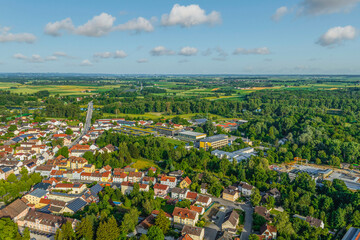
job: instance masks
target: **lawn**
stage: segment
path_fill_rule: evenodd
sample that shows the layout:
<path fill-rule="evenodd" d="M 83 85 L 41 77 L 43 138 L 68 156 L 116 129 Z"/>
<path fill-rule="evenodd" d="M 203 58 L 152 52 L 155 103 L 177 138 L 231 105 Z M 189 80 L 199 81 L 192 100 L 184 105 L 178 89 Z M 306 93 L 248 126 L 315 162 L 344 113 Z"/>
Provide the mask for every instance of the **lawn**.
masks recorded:
<path fill-rule="evenodd" d="M 175 207 L 174 205 L 169 205 L 167 204 L 161 207 L 163 211 L 165 211 L 167 213 L 172 214 Z"/>
<path fill-rule="evenodd" d="M 142 170 L 147 169 L 153 166 L 154 167 L 158 168 L 158 166 L 153 162 L 149 160 L 143 159 L 137 159 L 135 163 L 131 166 L 134 168 L 139 169 L 137 170 Z"/>

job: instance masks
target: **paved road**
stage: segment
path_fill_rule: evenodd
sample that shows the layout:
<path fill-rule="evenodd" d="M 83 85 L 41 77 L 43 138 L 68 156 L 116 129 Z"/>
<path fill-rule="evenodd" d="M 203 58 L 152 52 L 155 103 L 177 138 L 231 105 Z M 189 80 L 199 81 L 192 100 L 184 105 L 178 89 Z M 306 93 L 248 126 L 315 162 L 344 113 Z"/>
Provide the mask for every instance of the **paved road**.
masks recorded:
<path fill-rule="evenodd" d="M 83 130 L 79 137 L 73 142 L 69 145 L 69 149 L 70 148 L 79 143 L 79 142 L 84 135 L 86 135 L 89 130 L 91 126 L 91 121 L 93 110 L 93 101 L 89 102 L 88 107 L 86 119 Z"/>

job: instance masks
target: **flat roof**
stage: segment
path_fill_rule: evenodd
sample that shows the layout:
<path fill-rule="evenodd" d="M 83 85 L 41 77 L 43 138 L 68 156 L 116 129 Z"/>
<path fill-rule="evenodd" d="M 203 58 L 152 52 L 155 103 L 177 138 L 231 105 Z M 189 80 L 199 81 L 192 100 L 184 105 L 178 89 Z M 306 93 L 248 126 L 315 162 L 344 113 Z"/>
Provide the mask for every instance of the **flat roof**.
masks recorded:
<path fill-rule="evenodd" d="M 200 142 L 214 142 L 225 139 L 228 139 L 228 136 L 224 134 L 218 134 L 220 135 L 216 135 L 209 137 L 208 137 L 204 139 L 200 140 Z"/>
<path fill-rule="evenodd" d="M 190 131 L 182 131 L 184 132 L 179 132 L 179 134 L 193 136 L 197 137 L 198 136 L 207 135 L 204 133 L 202 133 Z"/>

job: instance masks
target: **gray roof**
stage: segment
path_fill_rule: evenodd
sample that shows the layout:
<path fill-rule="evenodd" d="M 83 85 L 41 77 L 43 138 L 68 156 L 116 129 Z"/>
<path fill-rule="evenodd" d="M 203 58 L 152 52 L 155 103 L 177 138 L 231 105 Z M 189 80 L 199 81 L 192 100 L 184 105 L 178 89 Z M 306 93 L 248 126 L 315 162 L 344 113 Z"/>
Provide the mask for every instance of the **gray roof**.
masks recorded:
<path fill-rule="evenodd" d="M 200 140 L 200 142 L 214 142 L 225 139 L 228 139 L 228 136 L 224 134 L 218 134 L 220 135 L 216 135 L 209 137 L 208 137 L 204 139 Z"/>
<path fill-rule="evenodd" d="M 47 194 L 47 191 L 40 188 L 38 188 L 36 189 L 30 193 L 29 194 L 29 195 L 34 196 L 40 198 L 41 198 Z"/>
<path fill-rule="evenodd" d="M 52 185 L 48 183 L 46 183 L 41 182 L 33 186 L 34 189 L 41 189 L 46 190 Z"/>
<path fill-rule="evenodd" d="M 69 203 L 66 207 L 73 211 L 74 212 L 76 212 L 83 208 L 83 207 L 87 205 L 87 202 L 81 199 L 82 198 L 78 198 L 74 200 Z"/>
<path fill-rule="evenodd" d="M 101 191 L 102 191 L 103 187 L 99 184 L 95 184 L 97 185 L 92 186 L 90 189 L 91 192 L 96 195 Z"/>
<path fill-rule="evenodd" d="M 183 135 L 196 136 L 194 137 L 203 135 L 206 133 L 202 133 L 190 131 L 181 131 L 183 132 L 179 132 L 179 134 Z"/>

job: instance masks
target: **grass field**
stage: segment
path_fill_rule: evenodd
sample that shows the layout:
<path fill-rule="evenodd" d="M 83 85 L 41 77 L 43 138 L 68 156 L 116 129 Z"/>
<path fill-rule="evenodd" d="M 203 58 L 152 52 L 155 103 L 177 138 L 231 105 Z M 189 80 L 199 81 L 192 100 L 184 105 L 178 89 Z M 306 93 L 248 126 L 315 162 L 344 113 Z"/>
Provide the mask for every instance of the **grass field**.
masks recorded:
<path fill-rule="evenodd" d="M 175 117 L 176 116 L 178 116 L 185 119 L 191 119 L 196 116 L 202 114 L 195 113 L 174 115 L 176 114 L 170 115 L 164 115 L 161 113 L 149 112 L 151 113 L 139 114 L 125 114 L 121 113 L 119 114 L 103 113 L 103 118 L 132 118 L 132 119 L 136 118 L 140 118 L 146 120 L 146 119 L 155 120 L 160 119 L 158 118 L 165 119 L 171 119 Z M 219 115 L 213 114 L 203 114 L 201 115 L 206 115 L 209 117 L 216 118 L 219 120 L 229 120 L 229 118 L 226 118 Z"/>
<path fill-rule="evenodd" d="M 137 159 L 135 163 L 131 166 L 134 168 L 139 169 L 137 170 L 142 170 L 147 169 L 153 166 L 154 167 L 158 168 L 158 166 L 153 162 L 149 160 L 143 159 Z"/>
<path fill-rule="evenodd" d="M 8 83 L 0 82 L 0 90 L 9 90 L 14 93 L 32 94 L 40 91 L 45 90 L 49 91 L 52 96 L 57 94 L 65 96 L 66 95 L 76 96 L 89 95 L 110 90 L 114 88 L 118 88 L 122 85 L 115 85 L 97 86 L 75 85 L 24 85 L 16 83 Z"/>

